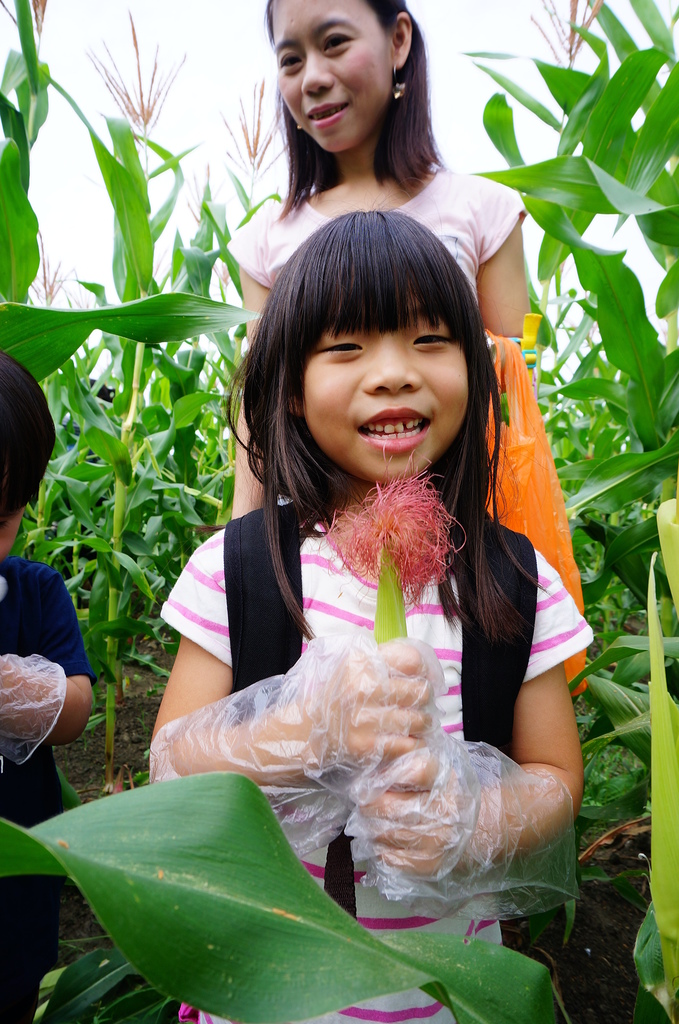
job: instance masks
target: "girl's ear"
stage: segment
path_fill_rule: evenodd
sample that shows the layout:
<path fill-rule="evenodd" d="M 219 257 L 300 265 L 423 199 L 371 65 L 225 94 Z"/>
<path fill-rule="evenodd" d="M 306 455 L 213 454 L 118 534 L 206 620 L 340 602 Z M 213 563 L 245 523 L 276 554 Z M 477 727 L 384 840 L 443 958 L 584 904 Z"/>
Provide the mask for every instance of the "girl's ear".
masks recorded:
<path fill-rule="evenodd" d="M 397 17 L 392 33 L 392 63 L 395 69 L 400 70 L 404 65 L 410 52 L 412 37 L 412 22 L 408 12 L 400 12 Z"/>

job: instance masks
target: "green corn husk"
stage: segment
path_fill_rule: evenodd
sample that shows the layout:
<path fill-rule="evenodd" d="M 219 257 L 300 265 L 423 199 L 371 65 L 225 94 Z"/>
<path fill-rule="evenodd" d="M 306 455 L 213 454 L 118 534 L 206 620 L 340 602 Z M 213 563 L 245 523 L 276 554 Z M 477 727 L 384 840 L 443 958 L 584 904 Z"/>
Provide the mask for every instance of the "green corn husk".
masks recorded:
<path fill-rule="evenodd" d="M 378 644 L 394 639 L 407 636 L 407 630 L 405 614 L 405 605 L 400 577 L 394 562 L 387 549 L 383 549 L 381 556 L 381 566 L 378 584 L 374 633 L 375 638 Z"/>
<path fill-rule="evenodd" d="M 675 607 L 679 614 L 679 520 L 678 499 L 671 499 L 661 504 L 657 513 L 657 523 L 664 564 Z"/>
<path fill-rule="evenodd" d="M 679 709 L 668 693 L 665 673 L 663 639 L 657 608 L 654 572 L 655 554 L 651 564 L 648 591 L 648 619 L 651 667 L 650 701 L 651 719 L 652 814 L 651 855 L 651 890 L 661 945 L 665 978 L 665 985 L 652 991 L 663 1006 L 672 1022 L 679 1023 L 679 1001 L 676 996 L 679 978 Z M 669 553 L 663 543 L 664 566 L 668 569 Z M 668 532 L 663 528 L 661 543 Z M 673 567 L 679 572 L 679 561 Z"/>

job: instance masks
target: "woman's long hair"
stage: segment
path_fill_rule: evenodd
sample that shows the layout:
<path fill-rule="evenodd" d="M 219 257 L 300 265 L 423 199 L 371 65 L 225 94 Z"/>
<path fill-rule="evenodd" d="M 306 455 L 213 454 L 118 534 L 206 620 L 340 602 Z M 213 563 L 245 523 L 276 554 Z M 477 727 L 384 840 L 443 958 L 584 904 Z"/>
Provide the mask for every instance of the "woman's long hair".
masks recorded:
<path fill-rule="evenodd" d="M 408 13 L 412 23 L 412 42 L 407 60 L 398 73 L 398 79 L 405 84 L 405 94 L 390 104 L 375 152 L 374 171 L 379 183 L 391 178 L 405 186 L 408 182 L 421 181 L 442 164 L 435 142 L 431 122 L 426 49 L 422 33 L 403 0 L 363 0 L 374 12 L 385 32 L 392 28 L 399 13 Z M 289 170 L 288 192 L 282 211 L 283 216 L 300 205 L 314 192 L 321 192 L 333 188 L 337 183 L 337 165 L 334 155 L 325 151 L 305 132 L 298 129 L 279 92 L 278 97 L 278 112 L 286 142 Z M 268 34 L 273 46 L 273 11 L 276 0 L 267 0 L 265 18 Z"/>
<path fill-rule="evenodd" d="M 501 423 L 498 385 L 476 299 L 461 269 L 441 241 L 430 231 L 400 212 L 354 212 L 331 220 L 308 238 L 283 268 L 269 294 L 232 396 L 230 426 L 235 433 L 240 389 L 249 433 L 248 458 L 253 475 L 263 484 L 266 529 L 282 594 L 301 631 L 310 635 L 286 577 L 281 552 L 278 509 L 279 497 L 292 501 L 303 531 L 311 533 L 317 523 L 330 524 L 335 513 L 352 501 L 351 477 L 320 450 L 299 413 L 303 406 L 303 379 L 308 356 L 324 332 L 334 336 L 363 332 L 386 333 L 406 329 L 423 316 L 435 327 L 443 323 L 463 349 L 468 373 L 468 406 L 461 429 L 445 455 L 428 470 L 445 506 L 465 531 L 466 542 L 454 561 L 457 598 L 448 579 L 438 588 L 446 616 L 460 615 L 464 623 L 477 622 L 492 640 L 515 637 L 519 624 L 514 609 L 502 593 L 488 567 L 484 539 L 493 534 L 504 551 L 509 551 L 497 521 L 496 491 Z M 489 453 L 488 436 L 495 440 Z"/>
<path fill-rule="evenodd" d="M 55 428 L 45 397 L 40 386 L 27 370 L 7 353 L 0 350 L 0 512 L 11 513 L 24 506 L 37 492 L 55 443 Z"/>

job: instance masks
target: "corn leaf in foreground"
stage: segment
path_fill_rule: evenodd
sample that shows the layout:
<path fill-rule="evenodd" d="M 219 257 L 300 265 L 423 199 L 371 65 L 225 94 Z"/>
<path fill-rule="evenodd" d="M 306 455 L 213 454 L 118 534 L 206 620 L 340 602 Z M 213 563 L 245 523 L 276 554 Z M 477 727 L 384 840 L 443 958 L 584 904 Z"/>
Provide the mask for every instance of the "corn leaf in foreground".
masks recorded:
<path fill-rule="evenodd" d="M 70 874 L 127 960 L 160 992 L 238 1021 L 267 1022 L 302 1020 L 370 997 L 425 985 L 452 1008 L 460 1024 L 554 1024 L 551 987 L 547 969 L 515 952 L 480 941 L 439 935 L 399 936 L 383 943 L 361 927 L 322 892 L 292 852 L 263 794 L 251 781 L 234 774 L 211 773 L 137 789 L 85 805 L 27 831 L 0 821 L 0 874 Z"/>

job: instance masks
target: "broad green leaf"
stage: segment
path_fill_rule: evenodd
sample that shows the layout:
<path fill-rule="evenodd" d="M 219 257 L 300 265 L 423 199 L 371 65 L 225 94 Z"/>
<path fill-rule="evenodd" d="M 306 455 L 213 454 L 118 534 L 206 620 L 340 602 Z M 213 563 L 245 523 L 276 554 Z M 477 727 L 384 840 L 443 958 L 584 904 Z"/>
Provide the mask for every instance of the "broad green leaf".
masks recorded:
<path fill-rule="evenodd" d="M 632 436 L 636 436 L 641 443 L 644 450 L 648 451 L 658 448 L 660 443 L 656 426 L 656 408 L 648 403 L 648 396 L 645 388 L 634 380 L 630 379 L 627 386 L 627 395 L 629 418 Z"/>
<path fill-rule="evenodd" d="M 40 85 L 39 78 L 38 58 L 34 35 L 31 8 L 29 0 L 15 0 L 16 21 L 29 84 L 31 92 L 34 96 L 38 93 Z"/>
<path fill-rule="evenodd" d="M 631 36 L 606 4 L 602 5 L 597 16 L 597 22 L 613 45 L 616 54 L 621 63 L 631 54 L 637 51 L 638 47 Z"/>
<path fill-rule="evenodd" d="M 14 140 L 1 140 L 0 145 L 0 295 L 13 302 L 21 302 L 37 273 L 39 265 L 38 232 L 38 222 L 23 187 L 20 152 Z"/>
<path fill-rule="evenodd" d="M 38 93 L 32 93 L 27 76 L 22 82 L 16 86 L 16 94 L 20 110 L 23 116 L 30 147 L 35 143 L 40 129 L 47 119 L 49 108 L 48 86 L 49 82 L 49 70 L 46 64 L 38 63 Z"/>
<path fill-rule="evenodd" d="M 153 241 L 144 200 L 139 195 L 135 181 L 125 167 L 115 159 L 98 136 L 78 105 L 57 82 L 50 78 L 50 83 L 67 101 L 89 132 L 97 161 L 118 222 L 124 243 L 127 262 L 135 277 L 140 291 L 145 294 L 149 289 L 153 271 Z"/>
<path fill-rule="evenodd" d="M 475 62 L 477 67 L 488 75 L 511 95 L 546 124 L 557 131 L 561 129 L 560 123 L 550 110 L 549 110 L 532 96 L 505 76 L 484 65 Z"/>
<path fill-rule="evenodd" d="M 132 480 L 132 467 L 128 448 L 122 441 L 111 433 L 96 426 L 90 426 L 85 432 L 85 437 L 92 450 L 101 458 L 113 467 L 116 476 L 125 486 L 129 486 Z"/>
<path fill-rule="evenodd" d="M 668 55 L 673 57 L 675 52 L 672 34 L 658 8 L 653 0 L 630 0 L 630 4 L 654 44 Z"/>
<path fill-rule="evenodd" d="M 679 452 L 679 431 L 676 431 L 664 446 L 657 450 L 645 453 L 623 453 L 606 460 L 595 468 L 585 481 L 580 491 L 567 501 L 566 506 L 571 515 L 584 508 L 593 507 L 606 512 L 618 511 L 623 507 L 641 500 L 675 471 Z"/>
<path fill-rule="evenodd" d="M 27 77 L 26 66 L 24 58 L 21 52 L 13 50 L 9 50 L 3 72 L 2 81 L 0 85 L 0 90 L 7 96 L 25 81 Z"/>
<path fill-rule="evenodd" d="M 231 169 L 227 167 L 227 171 L 245 213 L 249 211 L 251 205 L 249 197 L 244 187 L 238 178 Z"/>
<path fill-rule="evenodd" d="M 566 68 L 556 65 L 548 64 L 539 60 L 533 61 L 553 97 L 566 116 L 570 115 L 577 101 L 590 81 L 590 76 L 572 68 Z"/>
<path fill-rule="evenodd" d="M 603 805 L 582 804 L 580 811 L 580 816 L 591 821 L 603 821 L 628 820 L 644 813 L 648 797 L 648 779 L 644 778 L 641 782 L 636 783 L 615 799 Z"/>
<path fill-rule="evenodd" d="M 656 299 L 656 314 L 660 317 L 669 317 L 679 306 L 679 259 L 669 269 L 659 288 Z"/>
<path fill-rule="evenodd" d="M 165 149 L 157 144 L 147 140 L 147 144 L 155 153 L 163 158 L 164 163 L 149 175 L 150 180 L 171 169 L 174 176 L 173 186 L 168 196 L 158 211 L 151 219 L 150 224 L 153 241 L 156 242 L 164 230 L 175 208 L 177 199 L 184 183 L 184 177 L 180 165 L 181 160 L 187 155 L 192 152 L 195 147 L 190 148 L 175 156 Z"/>
<path fill-rule="evenodd" d="M 658 545 L 658 533 L 656 517 L 652 515 L 649 519 L 622 530 L 606 548 L 604 563 L 606 568 L 613 567 L 619 559 L 634 553 L 647 552 L 656 549 Z"/>
<path fill-rule="evenodd" d="M 612 731 L 595 737 L 582 743 L 582 750 L 583 760 L 586 766 L 611 743 L 622 745 L 633 752 L 646 764 L 650 763 L 650 713 L 646 712 L 616 728 Z"/>
<path fill-rule="evenodd" d="M 184 263 L 192 293 L 208 298 L 213 265 L 219 254 L 217 250 L 207 253 L 196 247 L 192 246 L 181 250 L 184 257 Z"/>
<path fill-rule="evenodd" d="M 638 216 L 637 221 L 638 225 L 646 237 L 662 245 L 675 247 L 679 246 L 679 204 L 661 210 Z M 663 257 L 663 266 L 665 261 Z"/>
<path fill-rule="evenodd" d="M 220 330 L 228 330 L 257 315 L 246 310 L 185 293 L 174 293 L 154 296 L 118 306 L 102 307 L 86 310 L 73 310 L 33 307 L 10 303 L 0 304 L 0 346 L 20 361 L 40 380 L 63 364 L 96 329 L 149 344 L 179 341 Z"/>
<path fill-rule="evenodd" d="M 239 228 L 248 223 L 265 203 L 269 201 L 274 201 L 279 203 L 283 202 L 279 193 L 275 192 L 269 195 L 256 204 L 252 205 L 248 211 L 241 220 L 238 225 Z"/>
<path fill-rule="evenodd" d="M 584 250 L 577 250 L 574 254 L 578 275 L 583 286 L 597 295 L 598 307 L 598 322 L 607 356 L 612 364 L 625 372 L 642 387 L 644 401 L 653 419 L 662 388 L 663 360 L 656 331 L 646 317 L 644 296 L 639 282 L 634 274 L 622 261 L 622 255 L 600 256 Z"/>
<path fill-rule="evenodd" d="M 557 150 L 557 155 L 564 155 L 572 153 L 581 141 L 589 120 L 590 115 L 603 93 L 609 80 L 609 65 L 607 48 L 603 44 L 600 48 L 600 62 L 575 104 L 566 124 L 561 133 Z"/>
<path fill-rule="evenodd" d="M 615 178 L 589 159 L 585 158 L 603 193 L 613 206 L 623 214 L 637 216 L 664 212 L 659 203 L 652 199 L 623 185 Z"/>
<path fill-rule="evenodd" d="M 570 248 L 559 241 L 549 234 L 545 233 L 540 247 L 538 259 L 538 280 L 542 283 L 550 281 L 566 258 L 569 254 Z"/>
<path fill-rule="evenodd" d="M 634 1010 L 633 1024 L 668 1024 L 669 1018 L 662 1004 L 649 992 L 644 988 L 640 986 L 638 990 Z"/>
<path fill-rule="evenodd" d="M 484 108 L 483 119 L 484 127 L 489 137 L 495 146 L 510 166 L 523 165 L 524 161 L 519 150 L 515 135 L 512 109 L 507 102 L 504 94 L 496 93 L 490 99 Z"/>
<path fill-rule="evenodd" d="M 143 570 L 139 566 L 135 560 L 124 552 L 116 552 L 114 556 L 118 561 L 130 574 L 135 583 L 141 592 L 147 597 L 153 601 L 157 599 L 150 587 Z"/>
<path fill-rule="evenodd" d="M 147 213 L 150 213 L 150 208 L 146 177 L 139 158 L 133 133 L 127 121 L 121 118 L 107 118 L 106 121 L 114 148 L 114 153 L 126 169 L 135 185 L 137 193 L 142 200 Z"/>
<path fill-rule="evenodd" d="M 541 395 L 547 396 L 557 393 L 567 398 L 588 401 L 599 399 L 603 400 L 609 405 L 614 405 L 621 409 L 626 411 L 626 390 L 620 383 L 599 377 L 588 377 L 578 380 L 572 381 L 567 384 L 541 389 Z"/>
<path fill-rule="evenodd" d="M 590 117 L 583 140 L 583 154 L 613 175 L 622 152 L 626 133 L 632 118 L 644 100 L 666 58 L 658 49 L 634 52 L 625 59 L 609 83 Z"/>
<path fill-rule="evenodd" d="M 634 959 L 640 983 L 647 991 L 651 992 L 661 987 L 664 977 L 662 954 L 659 935 L 653 903 L 651 903 L 648 908 L 643 922 L 637 935 L 634 951 Z"/>
<path fill-rule="evenodd" d="M 585 240 L 577 230 L 560 205 L 531 197 L 524 197 L 524 203 L 528 212 L 543 230 L 570 248 L 579 248 L 588 249 L 600 255 L 612 255 L 611 251 L 598 248 Z"/>
<path fill-rule="evenodd" d="M 648 112 L 638 135 L 625 180 L 625 186 L 641 193 L 647 192 L 658 178 L 666 163 L 676 151 L 679 134 L 679 65 L 675 65 L 657 98 Z"/>
<path fill-rule="evenodd" d="M 173 412 L 176 428 L 180 429 L 191 424 L 202 409 L 207 403 L 220 397 L 208 392 L 196 392 L 181 397 L 174 403 Z"/>
<path fill-rule="evenodd" d="M 615 727 L 626 724 L 637 719 L 649 711 L 649 698 L 648 694 L 622 686 L 602 676 L 591 673 L 588 679 L 591 694 L 601 705 Z"/>
<path fill-rule="evenodd" d="M 210 220 L 219 245 L 220 257 L 225 264 L 238 293 L 242 297 L 242 288 L 240 278 L 240 272 L 238 264 L 227 248 L 231 238 L 226 219 L 226 205 L 212 202 L 204 202 L 202 210 Z M 257 204 L 257 209 L 262 204 Z"/>
<path fill-rule="evenodd" d="M 84 1011 L 108 993 L 125 978 L 136 973 L 133 967 L 129 964 L 118 950 L 93 950 L 69 966 L 60 976 L 44 1013 L 40 1019 L 40 1024 L 69 1024 L 82 1019 Z"/>
<path fill-rule="evenodd" d="M 528 166 L 497 172 L 486 173 L 485 176 L 526 193 L 534 197 L 565 206 L 571 209 L 583 210 L 593 213 L 613 213 L 617 211 L 602 191 L 586 160 L 581 157 L 563 156 Z"/>
<path fill-rule="evenodd" d="M 0 822 L 0 874 L 24 873 L 58 865 L 72 876 L 128 961 L 160 991 L 234 1020 L 280 1022 L 315 1016 L 379 994 L 426 985 L 452 1006 L 460 1024 L 554 1023 L 549 976 L 543 967 L 509 950 L 487 943 L 440 935 L 397 935 L 382 943 L 327 898 L 289 848 L 263 794 L 248 779 L 232 774 L 210 773 L 141 788 L 85 805 L 28 831 Z"/>
<path fill-rule="evenodd" d="M 28 193 L 30 178 L 30 147 L 23 116 L 5 96 L 0 91 L 0 119 L 5 137 L 13 139 L 16 144 L 20 154 L 21 182 L 25 192 Z"/>

